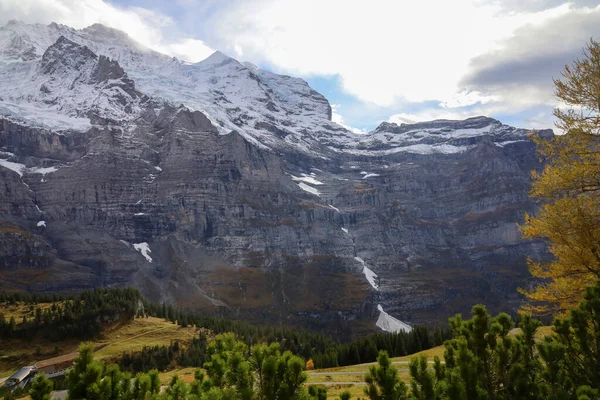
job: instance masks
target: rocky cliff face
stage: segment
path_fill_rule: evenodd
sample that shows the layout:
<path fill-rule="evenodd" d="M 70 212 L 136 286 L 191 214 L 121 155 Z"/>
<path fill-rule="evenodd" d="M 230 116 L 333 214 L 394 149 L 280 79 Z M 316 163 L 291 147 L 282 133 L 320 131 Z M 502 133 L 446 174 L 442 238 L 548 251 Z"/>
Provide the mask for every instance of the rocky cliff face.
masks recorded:
<path fill-rule="evenodd" d="M 299 79 L 274 74 L 217 53 L 198 64 L 187 64 L 141 47 L 123 33 L 97 25 L 79 31 L 59 25 L 26 25 L 13 21 L 0 30 L 0 183 L 0 287 L 36 291 L 72 290 L 99 286 L 134 285 L 151 299 L 257 321 L 302 325 L 340 334 L 357 335 L 380 328 L 386 330 L 411 329 L 406 324 L 442 322 L 450 314 L 467 311 L 475 302 L 484 302 L 494 309 L 518 306 L 516 287 L 526 281 L 525 257 L 544 253 L 542 243 L 521 240 L 516 223 L 536 206 L 527 196 L 531 170 L 537 167 L 534 146 L 524 132 L 483 116 L 462 121 L 439 121 L 401 126 L 385 123 L 367 135 L 356 135 L 331 121 L 331 109 L 327 100 Z"/>

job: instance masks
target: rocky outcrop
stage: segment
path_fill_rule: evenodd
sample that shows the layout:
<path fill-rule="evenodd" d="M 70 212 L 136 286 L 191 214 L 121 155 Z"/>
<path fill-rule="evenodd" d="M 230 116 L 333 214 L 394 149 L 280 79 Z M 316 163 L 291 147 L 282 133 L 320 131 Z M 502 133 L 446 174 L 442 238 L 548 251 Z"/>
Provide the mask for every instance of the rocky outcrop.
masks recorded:
<path fill-rule="evenodd" d="M 54 64 L 47 74 L 43 68 L 36 78 L 46 83 L 50 74 L 49 93 L 65 93 L 52 106 L 40 101 L 40 119 L 46 107 L 60 124 L 49 126 L 23 112 L 19 82 L 14 82 L 13 95 L 0 98 L 0 233 L 0 287 L 36 291 L 74 290 L 96 286 L 133 285 L 151 299 L 255 321 L 306 326 L 340 335 L 360 335 L 384 327 L 423 323 L 437 323 L 457 312 L 466 312 L 475 302 L 484 302 L 493 310 L 515 308 L 519 302 L 516 288 L 527 280 L 525 258 L 546 252 L 540 242 L 521 240 L 516 223 L 537 207 L 528 197 L 531 170 L 538 167 L 533 144 L 523 131 L 486 117 L 408 125 L 383 124 L 367 135 L 355 135 L 331 121 L 330 103 L 301 80 L 273 74 L 218 53 L 193 66 L 130 45 L 128 37 L 97 26 L 81 32 L 60 26 L 37 27 L 40 31 L 64 33 L 42 53 L 33 28 L 25 42 L 32 43 L 36 57 L 30 60 L 15 59 L 0 66 L 0 75 L 18 77 L 22 69 Z M 111 101 L 89 103 L 100 96 Z"/>
<path fill-rule="evenodd" d="M 61 35 L 56 42 L 46 50 L 42 56 L 40 64 L 41 72 L 48 75 L 55 74 L 67 73 L 71 70 L 79 70 L 84 69 L 84 65 L 91 60 L 96 60 L 98 56 L 86 47 L 78 44 L 67 39 Z"/>

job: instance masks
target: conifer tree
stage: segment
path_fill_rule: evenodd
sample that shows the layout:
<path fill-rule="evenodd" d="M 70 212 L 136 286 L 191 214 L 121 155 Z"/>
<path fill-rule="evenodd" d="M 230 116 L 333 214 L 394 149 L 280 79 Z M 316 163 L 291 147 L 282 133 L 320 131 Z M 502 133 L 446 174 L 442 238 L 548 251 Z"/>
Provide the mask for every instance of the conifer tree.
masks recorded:
<path fill-rule="evenodd" d="M 160 380 L 158 372 L 156 369 L 151 369 L 148 374 L 150 379 L 150 393 L 155 394 L 159 393 L 160 389 Z"/>
<path fill-rule="evenodd" d="M 478 305 L 472 308 L 472 319 L 464 320 L 458 315 L 450 319 L 455 338 L 445 342 L 445 365 L 436 356 L 434 360 L 433 370 L 429 370 L 426 357 L 414 358 L 409 365 L 411 377 L 411 398 L 420 399 L 475 400 L 483 399 L 494 400 L 540 399 L 540 379 L 542 366 L 537 358 L 535 335 L 539 322 L 526 315 L 521 317 L 520 327 L 522 332 L 516 335 L 511 333 L 514 324 L 507 314 L 501 313 L 493 319 L 487 312 L 484 306 Z"/>
<path fill-rule="evenodd" d="M 279 387 L 277 391 L 277 398 L 281 400 L 286 399 L 295 399 L 299 398 L 303 391 L 303 386 L 307 379 L 307 375 L 304 371 L 304 362 L 300 357 L 293 355 L 290 351 L 286 351 L 281 356 L 277 362 L 277 382 L 279 382 Z"/>
<path fill-rule="evenodd" d="M 437 385 L 438 378 L 434 371 L 429 370 L 428 360 L 426 356 L 412 358 L 409 365 L 410 374 L 412 378 L 410 386 L 411 386 L 411 399 L 420 400 L 435 400 L 443 398 Z M 440 362 L 439 358 L 436 357 L 436 364 Z"/>
<path fill-rule="evenodd" d="M 271 400 L 275 399 L 277 391 L 277 361 L 280 356 L 279 347 L 279 343 L 272 343 L 271 345 L 261 344 L 252 346 L 249 361 L 254 371 L 256 371 L 256 377 L 258 389 L 258 394 L 261 399 L 267 400 Z"/>
<path fill-rule="evenodd" d="M 544 364 L 542 388 L 545 395 L 550 399 L 558 399 L 579 396 L 578 392 L 584 392 L 592 398 L 598 398 L 600 387 L 600 283 L 585 290 L 584 299 L 576 309 L 572 310 L 569 317 L 564 319 L 558 318 L 554 321 L 553 327 L 554 335 L 548 337 L 539 347 L 539 352 Z"/>
<path fill-rule="evenodd" d="M 313 399 L 318 400 L 327 400 L 327 390 L 326 388 L 314 385 L 310 385 L 308 389 L 308 393 Z"/>
<path fill-rule="evenodd" d="M 101 398 L 100 386 L 100 380 L 102 375 L 103 367 L 101 363 L 93 359 L 93 348 L 90 343 L 80 345 L 79 352 L 79 356 L 75 359 L 72 367 L 67 374 L 68 392 L 68 400 L 81 399 L 85 399 L 92 400 Z"/>
<path fill-rule="evenodd" d="M 377 359 L 378 364 L 369 368 L 369 372 L 365 376 L 365 381 L 367 384 L 367 388 L 365 388 L 365 394 L 372 400 L 403 400 L 408 399 L 407 394 L 407 386 L 399 378 L 397 368 L 393 367 L 386 351 L 381 351 Z"/>
<path fill-rule="evenodd" d="M 340 400 L 350 400 L 351 396 L 350 392 L 349 391 L 345 391 L 341 393 L 339 397 L 340 397 Z"/>
<path fill-rule="evenodd" d="M 37 374 L 33 381 L 30 389 L 29 394 L 32 400 L 49 400 L 53 389 L 53 382 L 47 378 L 44 374 Z"/>

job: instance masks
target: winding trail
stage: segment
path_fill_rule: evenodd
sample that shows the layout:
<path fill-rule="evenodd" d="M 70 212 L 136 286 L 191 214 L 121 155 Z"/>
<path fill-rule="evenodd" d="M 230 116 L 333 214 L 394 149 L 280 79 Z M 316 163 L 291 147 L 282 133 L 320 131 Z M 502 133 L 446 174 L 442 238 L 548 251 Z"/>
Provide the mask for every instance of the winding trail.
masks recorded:
<path fill-rule="evenodd" d="M 325 372 L 307 373 L 308 376 L 330 376 L 349 375 L 363 375 L 367 373 L 369 371 L 351 371 L 349 372 L 343 371 L 339 372 Z M 409 369 L 399 369 L 398 372 L 409 372 Z"/>
<path fill-rule="evenodd" d="M 134 336 L 119 340 L 108 343 L 104 345 L 101 345 L 99 349 L 95 352 L 98 353 L 113 345 L 124 342 L 141 337 L 142 336 L 168 328 L 168 326 L 164 326 L 159 328 L 142 333 Z"/>
<path fill-rule="evenodd" d="M 328 386 L 339 385 L 366 385 L 366 383 L 364 382 L 335 382 L 330 381 L 326 382 L 321 382 L 313 383 L 309 383 L 309 385 L 324 385 Z"/>

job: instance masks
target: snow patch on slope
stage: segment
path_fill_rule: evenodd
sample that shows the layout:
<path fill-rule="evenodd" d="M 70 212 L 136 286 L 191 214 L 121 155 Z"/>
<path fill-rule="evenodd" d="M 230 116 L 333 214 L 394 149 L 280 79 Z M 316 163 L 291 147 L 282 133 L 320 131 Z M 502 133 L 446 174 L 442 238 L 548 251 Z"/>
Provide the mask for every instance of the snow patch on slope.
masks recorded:
<path fill-rule="evenodd" d="M 133 244 L 135 250 L 139 251 L 146 259 L 148 262 L 152 263 L 152 259 L 150 255 L 151 251 L 147 242 L 143 242 L 141 243 Z"/>
<path fill-rule="evenodd" d="M 316 189 L 302 182 L 298 183 L 298 185 L 301 189 L 307 192 L 317 196 L 320 196 L 321 193 Z"/>
<path fill-rule="evenodd" d="M 60 131 L 65 130 L 86 131 L 92 127 L 89 118 L 65 115 L 58 113 L 56 108 L 45 108 L 41 107 L 37 104 L 19 103 L 5 99 L 5 101 L 0 103 L 0 115 L 4 115 L 19 120 L 30 122 L 38 126 L 54 130 L 55 129 Z"/>
<path fill-rule="evenodd" d="M 323 185 L 323 183 L 319 181 L 315 178 L 312 176 L 307 175 L 302 173 L 302 177 L 298 177 L 291 175 L 292 180 L 297 181 L 299 181 L 315 185 Z"/>
<path fill-rule="evenodd" d="M 495 142 L 494 144 L 499 147 L 504 147 L 511 144 L 521 142 L 525 142 L 529 140 L 510 140 L 512 141 L 499 142 Z"/>
<path fill-rule="evenodd" d="M 372 177 L 376 177 L 380 176 L 379 174 L 375 173 L 368 173 L 364 175 L 362 179 L 366 179 Z"/>
<path fill-rule="evenodd" d="M 412 327 L 409 325 L 393 317 L 384 311 L 381 305 L 379 303 L 377 307 L 380 313 L 376 325 L 377 326 L 384 331 L 392 333 L 401 332 L 408 332 L 412 331 Z"/>
<path fill-rule="evenodd" d="M 11 162 L 6 160 L 0 159 L 0 166 L 11 170 L 15 172 L 22 178 L 23 174 L 27 169 L 25 165 L 18 163 Z"/>
<path fill-rule="evenodd" d="M 378 276 L 369 268 L 367 266 L 365 262 L 362 258 L 358 257 L 354 257 L 356 261 L 357 261 L 363 265 L 363 271 L 362 271 L 370 285 L 376 290 L 378 290 L 378 285 L 376 281 L 376 280 Z"/>
<path fill-rule="evenodd" d="M 58 171 L 58 168 L 54 167 L 35 167 L 27 168 L 24 164 L 8 161 L 9 160 L 0 159 L 0 166 L 11 170 L 17 173 L 21 177 L 27 173 L 36 174 L 40 174 L 44 176 L 49 173 L 52 173 Z"/>
<path fill-rule="evenodd" d="M 439 144 L 435 145 L 425 144 L 416 144 L 402 147 L 398 147 L 387 151 L 383 154 L 391 154 L 401 152 L 406 152 L 418 154 L 432 154 L 436 153 L 447 154 L 452 154 L 464 152 L 470 149 L 475 146 L 470 146 L 466 145 L 460 146 L 448 144 Z"/>
<path fill-rule="evenodd" d="M 35 174 L 40 174 L 45 176 L 46 174 L 51 173 L 58 171 L 58 168 L 54 167 L 33 167 L 28 169 L 29 172 Z"/>
<path fill-rule="evenodd" d="M 383 156 L 405 152 L 407 153 L 427 155 L 432 154 L 455 154 L 464 152 L 476 146 L 473 145 L 461 145 L 439 144 L 435 145 L 431 144 L 417 144 L 412 145 L 393 147 L 389 149 L 381 150 L 371 150 L 348 148 L 341 148 L 330 146 L 328 149 L 341 153 L 351 154 L 365 156 Z"/>

